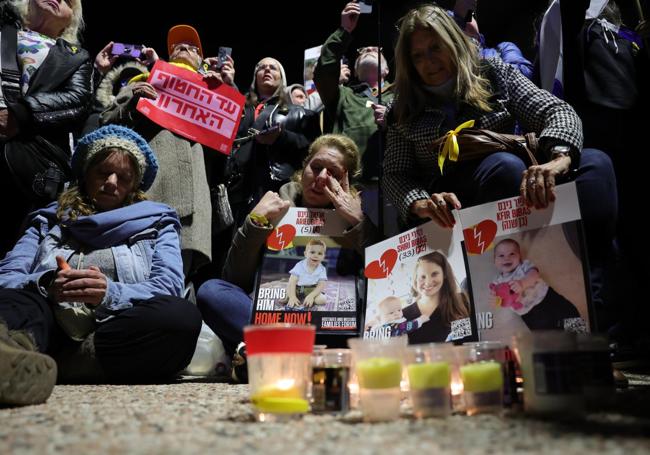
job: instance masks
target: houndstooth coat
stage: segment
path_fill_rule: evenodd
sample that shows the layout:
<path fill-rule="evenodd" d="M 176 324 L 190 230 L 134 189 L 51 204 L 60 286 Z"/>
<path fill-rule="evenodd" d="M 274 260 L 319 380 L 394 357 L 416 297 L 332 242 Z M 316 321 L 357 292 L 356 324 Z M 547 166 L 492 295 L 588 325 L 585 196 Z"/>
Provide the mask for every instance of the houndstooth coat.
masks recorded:
<path fill-rule="evenodd" d="M 467 105 L 460 105 L 453 123 L 457 125 L 469 120 L 476 120 L 475 127 L 502 133 L 512 133 L 517 120 L 525 131 L 534 131 L 540 138 L 551 138 L 581 150 L 583 139 L 581 120 L 568 104 L 536 86 L 517 70 L 499 59 L 486 59 L 483 66 L 484 75 L 491 81 L 493 94 L 490 103 L 493 107 L 493 112 L 484 112 Z M 444 135 L 448 128 L 444 127 L 446 111 L 430 104 L 418 118 L 411 122 L 403 124 L 392 123 L 388 126 L 382 185 L 388 199 L 397 207 L 404 220 L 409 216 L 409 208 L 414 201 L 429 198 L 428 189 L 440 175 L 437 153 L 428 150 L 432 141 Z"/>

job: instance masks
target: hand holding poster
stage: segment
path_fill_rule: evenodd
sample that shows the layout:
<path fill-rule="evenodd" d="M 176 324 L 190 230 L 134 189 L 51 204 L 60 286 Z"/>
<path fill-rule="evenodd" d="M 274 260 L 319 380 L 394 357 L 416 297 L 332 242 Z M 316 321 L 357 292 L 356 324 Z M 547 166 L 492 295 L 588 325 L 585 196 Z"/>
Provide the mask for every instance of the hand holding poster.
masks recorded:
<path fill-rule="evenodd" d="M 481 340 L 497 340 L 509 343 L 512 335 L 521 331 L 551 329 L 582 331 L 590 329 L 589 291 L 580 220 L 580 211 L 574 183 L 557 186 L 557 201 L 541 211 L 528 208 L 521 197 L 515 197 L 460 210 L 459 215 L 463 226 L 464 242 L 471 278 L 471 285 L 476 311 L 478 329 Z"/>
<path fill-rule="evenodd" d="M 152 70 L 148 81 L 156 90 L 159 96 L 154 100 L 140 98 L 136 109 L 155 123 L 188 139 L 202 144 L 225 154 L 229 154 L 238 128 L 245 99 L 238 91 L 226 84 L 222 84 L 212 89 L 200 74 L 163 61 L 158 59 Z"/>

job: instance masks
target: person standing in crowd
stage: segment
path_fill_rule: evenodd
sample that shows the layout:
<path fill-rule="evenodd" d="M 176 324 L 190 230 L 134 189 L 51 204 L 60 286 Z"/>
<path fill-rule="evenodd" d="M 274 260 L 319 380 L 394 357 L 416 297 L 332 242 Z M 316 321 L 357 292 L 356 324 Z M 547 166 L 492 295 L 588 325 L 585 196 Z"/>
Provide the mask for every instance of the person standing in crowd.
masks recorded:
<path fill-rule="evenodd" d="M 302 84 L 292 84 L 287 87 L 287 92 L 290 98 L 292 104 L 299 106 L 303 106 L 304 107 L 307 101 L 308 97 L 306 90 Z"/>
<path fill-rule="evenodd" d="M 518 69 L 523 75 L 532 80 L 534 71 L 534 66 L 529 60 L 525 58 L 521 50 L 514 42 L 504 41 L 499 43 L 494 47 L 486 47 L 486 41 L 484 36 L 479 30 L 478 22 L 476 18 L 477 0 L 456 0 L 453 11 L 448 11 L 462 30 L 478 45 L 481 58 L 492 58 L 497 57 Z"/>
<path fill-rule="evenodd" d="M 381 130 L 387 105 L 394 98 L 391 86 L 384 81 L 390 72 L 385 57 L 377 47 L 365 47 L 358 49 L 358 56 L 354 65 L 355 74 L 360 84 L 350 86 L 340 85 L 341 69 L 341 60 L 351 43 L 360 17 L 360 8 L 358 2 L 348 2 L 341 12 L 340 27 L 328 37 L 322 48 L 314 73 L 315 84 L 324 106 L 324 132 L 347 135 L 355 141 L 361 153 L 363 173 L 360 178 L 363 188 L 364 210 L 377 222 L 377 203 L 378 181 L 381 152 L 379 148 Z M 379 89 L 382 94 L 382 105 L 378 104 Z M 378 77 L 378 68 L 381 64 L 381 81 Z"/>
<path fill-rule="evenodd" d="M 256 64 L 249 90 L 247 94 L 243 117 L 239 128 L 237 144 L 234 148 L 227 164 L 225 178 L 228 182 L 228 193 L 234 218 L 237 225 L 242 222 L 250 210 L 262 197 L 268 191 L 278 191 L 283 184 L 287 183 L 306 155 L 310 144 L 320 133 L 316 114 L 303 108 L 292 104 L 286 91 L 287 85 L 284 68 L 278 60 L 267 56 Z"/>
<path fill-rule="evenodd" d="M 383 185 L 389 198 L 395 204 L 404 220 L 432 219 L 442 226 L 451 227 L 455 222 L 450 210 L 521 194 L 529 207 L 544 208 L 555 199 L 555 185 L 575 177 L 587 239 L 593 299 L 599 300 L 604 265 L 610 256 L 617 214 L 616 185 L 612 164 L 606 154 L 594 149 L 582 149 L 582 131 L 580 119 L 568 104 L 537 87 L 517 70 L 498 59 L 479 60 L 477 49 L 446 11 L 433 4 L 410 10 L 402 19 L 396 51 L 397 74 L 395 83 L 398 96 L 390 111 Z M 475 127 L 502 133 L 511 133 L 516 120 L 525 131 L 533 131 L 539 136 L 541 164 L 528 166 L 515 153 L 497 152 L 478 159 L 459 162 L 446 161 L 443 170 L 439 166 L 438 151 L 430 148 L 431 143 L 459 125 L 470 120 L 476 121 Z"/>
<path fill-rule="evenodd" d="M 150 199 L 164 202 L 174 207 L 180 218 L 183 228 L 181 232 L 181 242 L 185 275 L 189 278 L 200 266 L 211 260 L 211 205 L 209 188 L 207 180 L 203 147 L 200 143 L 189 140 L 161 127 L 140 114 L 136 109 L 137 102 L 142 97 L 149 99 L 156 99 L 158 95 L 154 87 L 145 80 L 150 76 L 147 72 L 133 78 L 129 84 L 121 89 L 110 107 L 101 114 L 100 124 L 117 123 L 132 127 L 146 138 L 159 160 L 161 171 L 159 177 L 148 193 Z M 176 25 L 169 30 L 167 40 L 170 63 L 196 73 L 203 61 L 203 50 L 197 30 L 188 25 Z M 207 71 L 203 76 L 206 81 L 216 84 L 223 83 L 234 84 L 234 67 L 231 60 L 218 71 Z"/>
<path fill-rule="evenodd" d="M 10 71 L 3 67 L 3 93 L 0 97 L 0 140 L 5 150 L 0 162 L 0 192 L 11 197 L 5 199 L 4 211 L 9 214 L 5 221 L 0 252 L 0 258 L 10 249 L 20 234 L 22 224 L 31 209 L 44 206 L 55 199 L 71 175 L 69 164 L 70 153 L 69 136 L 83 125 L 92 96 L 92 65 L 88 53 L 78 45 L 83 23 L 81 0 L 2 0 L 0 4 L 0 22 L 2 26 L 3 50 L 17 30 L 16 46 L 17 73 L 14 81 L 10 80 Z M 20 86 L 14 92 L 11 88 L 13 82 Z"/>
<path fill-rule="evenodd" d="M 167 380 L 188 364 L 192 357 L 201 326 L 201 315 L 194 305 L 181 298 L 184 284 L 179 236 L 181 226 L 175 211 L 167 205 L 146 200 L 144 193 L 152 184 L 159 168 L 156 158 L 146 141 L 134 132 L 121 126 L 108 125 L 81 138 L 72 159 L 72 168 L 78 183 L 61 194 L 57 202 L 32 213 L 28 229 L 0 264 L 0 404 L 19 405 L 42 403 L 49 397 L 57 377 L 57 365 L 51 357 L 66 340 L 66 333 L 79 333 L 79 325 L 87 326 L 87 314 L 92 316 L 90 334 L 85 334 L 83 344 L 91 344 L 98 363 L 99 374 L 107 382 L 134 384 Z M 64 322 L 56 313 L 69 302 L 76 302 L 86 310 L 72 313 Z"/>
<path fill-rule="evenodd" d="M 610 327 L 610 339 L 618 343 L 615 361 L 640 357 L 650 358 L 650 340 L 644 323 L 650 316 L 649 307 L 635 296 L 645 293 L 644 285 L 650 278 L 650 268 L 647 260 L 650 250 L 637 240 L 645 236 L 645 227 L 638 221 L 638 182 L 643 181 L 650 162 L 648 145 L 638 141 L 637 135 L 633 133 L 645 127 L 650 90 L 647 83 L 650 77 L 650 59 L 640 36 L 624 25 L 619 7 L 613 0 L 600 2 L 600 12 L 594 0 L 550 1 L 540 32 L 539 75 L 545 89 L 552 89 L 550 78 L 542 76 L 557 70 L 553 63 L 558 62 L 546 57 L 551 54 L 548 42 L 562 42 L 562 63 L 561 86 L 556 80 L 555 88 L 561 88 L 561 96 L 576 109 L 583 123 L 586 146 L 601 149 L 612 159 L 617 178 L 619 212 L 617 232 L 618 261 L 609 261 L 616 266 L 616 279 L 608 292 L 610 301 L 605 308 L 607 317 L 600 320 L 602 328 Z"/>

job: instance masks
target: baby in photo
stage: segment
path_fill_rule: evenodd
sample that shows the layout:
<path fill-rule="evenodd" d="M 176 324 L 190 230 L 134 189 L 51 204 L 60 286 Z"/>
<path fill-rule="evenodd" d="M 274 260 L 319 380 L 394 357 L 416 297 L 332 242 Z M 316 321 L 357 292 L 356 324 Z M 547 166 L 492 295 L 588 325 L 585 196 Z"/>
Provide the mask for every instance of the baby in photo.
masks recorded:
<path fill-rule="evenodd" d="M 521 248 L 518 242 L 512 239 L 503 239 L 497 243 L 494 249 L 494 265 L 498 272 L 494 279 L 489 285 L 493 306 L 508 308 L 521 316 L 523 320 L 531 330 L 554 329 L 564 329 L 565 320 L 573 320 L 580 317 L 578 310 L 572 303 L 552 288 L 542 279 L 539 269 L 530 261 L 522 258 Z"/>
<path fill-rule="evenodd" d="M 415 319 L 411 320 L 407 320 L 404 316 L 402 311 L 403 305 L 403 300 L 396 296 L 389 296 L 379 302 L 377 308 L 378 314 L 374 322 L 367 325 L 366 330 L 383 330 L 390 327 L 390 336 L 392 337 L 404 335 L 416 330 L 429 320 L 428 316 L 421 315 Z"/>
<path fill-rule="evenodd" d="M 290 277 L 287 287 L 287 308 L 294 308 L 302 305 L 306 308 L 311 308 L 314 304 L 319 305 L 326 305 L 326 297 L 323 292 L 327 281 L 327 273 L 326 268 L 321 264 L 324 260 L 327 247 L 324 241 L 319 239 L 310 239 L 305 248 L 304 254 L 305 258 L 296 264 L 290 271 Z"/>

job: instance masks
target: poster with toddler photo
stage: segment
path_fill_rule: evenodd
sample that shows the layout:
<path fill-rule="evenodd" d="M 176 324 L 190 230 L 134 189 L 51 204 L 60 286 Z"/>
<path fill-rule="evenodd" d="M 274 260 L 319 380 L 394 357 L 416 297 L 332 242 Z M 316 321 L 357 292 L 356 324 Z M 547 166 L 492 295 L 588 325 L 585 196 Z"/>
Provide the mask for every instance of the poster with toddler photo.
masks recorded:
<path fill-rule="evenodd" d="M 287 214 L 278 222 L 278 226 L 268 238 L 261 265 L 258 271 L 252 316 L 252 324 L 289 323 L 316 325 L 317 334 L 339 334 L 348 336 L 359 335 L 360 315 L 357 288 L 357 276 L 353 267 L 349 267 L 355 252 L 341 247 L 341 238 L 346 228 L 346 223 L 334 210 L 322 209 L 290 208 Z"/>
<path fill-rule="evenodd" d="M 471 297 L 465 289 L 467 270 L 461 245 L 462 233 L 458 222 L 453 230 L 440 227 L 431 221 L 367 248 L 366 253 L 365 275 L 367 279 L 367 303 L 364 325 L 364 338 L 386 338 L 407 335 L 411 344 L 453 341 L 477 341 L 477 334 Z"/>
<path fill-rule="evenodd" d="M 558 329 L 579 332 L 590 331 L 590 296 L 580 213 L 575 184 L 571 183 L 556 187 L 557 199 L 545 209 L 529 209 L 519 196 L 461 210 L 459 214 L 463 226 L 464 244 L 471 277 L 471 290 L 474 300 L 480 340 L 497 340 L 510 343 L 512 335 L 522 331 Z"/>

